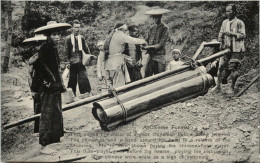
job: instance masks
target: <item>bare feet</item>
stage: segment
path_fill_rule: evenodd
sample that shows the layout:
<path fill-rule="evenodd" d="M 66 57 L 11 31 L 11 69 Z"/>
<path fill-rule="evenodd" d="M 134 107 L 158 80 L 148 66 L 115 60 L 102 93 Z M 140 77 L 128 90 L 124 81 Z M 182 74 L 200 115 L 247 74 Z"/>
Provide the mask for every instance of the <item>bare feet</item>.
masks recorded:
<path fill-rule="evenodd" d="M 221 91 L 221 87 L 219 86 L 215 86 L 212 90 L 213 93 L 220 93 Z"/>
<path fill-rule="evenodd" d="M 225 92 L 230 95 L 234 95 L 234 89 L 230 88 Z"/>
<path fill-rule="evenodd" d="M 47 146 L 42 146 L 42 148 L 40 152 L 44 154 L 50 155 L 54 155 L 58 152 L 55 150 L 54 150 Z"/>

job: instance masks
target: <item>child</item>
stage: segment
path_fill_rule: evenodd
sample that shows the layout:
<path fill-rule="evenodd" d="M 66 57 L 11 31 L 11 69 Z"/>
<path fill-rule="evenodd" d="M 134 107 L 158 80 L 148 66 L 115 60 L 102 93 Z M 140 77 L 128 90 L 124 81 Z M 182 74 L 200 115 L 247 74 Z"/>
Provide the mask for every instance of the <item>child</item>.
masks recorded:
<path fill-rule="evenodd" d="M 170 70 L 175 69 L 183 65 L 184 62 L 180 60 L 180 57 L 181 53 L 179 49 L 174 49 L 172 52 L 172 56 L 171 60 L 172 59 L 168 64 L 166 68 L 166 71 Z"/>

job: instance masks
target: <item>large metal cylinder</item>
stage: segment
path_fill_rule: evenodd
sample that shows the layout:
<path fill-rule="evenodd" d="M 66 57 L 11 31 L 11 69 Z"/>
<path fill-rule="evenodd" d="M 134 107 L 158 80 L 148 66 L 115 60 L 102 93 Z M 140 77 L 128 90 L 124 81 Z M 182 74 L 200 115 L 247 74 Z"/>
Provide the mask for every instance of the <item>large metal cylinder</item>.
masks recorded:
<path fill-rule="evenodd" d="M 100 123 L 101 128 L 105 130 L 110 130 L 116 127 L 121 124 L 132 120 L 153 110 L 155 110 L 167 105 L 186 100 L 200 95 L 204 95 L 213 84 L 213 77 L 206 73 L 206 68 L 202 66 L 195 69 L 191 69 L 184 72 L 166 77 L 160 80 L 153 83 L 150 83 L 140 88 L 132 90 L 128 92 L 120 94 L 118 97 L 123 104 L 124 108 L 119 105 L 116 98 L 112 98 L 99 102 L 93 103 L 93 107 L 92 111 L 93 115 Z"/>

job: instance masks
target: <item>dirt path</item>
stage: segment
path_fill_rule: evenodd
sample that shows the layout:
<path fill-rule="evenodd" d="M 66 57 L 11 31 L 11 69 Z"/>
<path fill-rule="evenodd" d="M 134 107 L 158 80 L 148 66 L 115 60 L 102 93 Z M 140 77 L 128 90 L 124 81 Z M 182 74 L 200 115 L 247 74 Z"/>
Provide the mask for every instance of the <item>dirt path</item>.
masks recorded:
<path fill-rule="evenodd" d="M 146 161 L 150 160 L 141 156 L 152 156 L 157 155 L 161 156 L 160 150 L 167 150 L 165 157 L 170 156 L 178 156 L 174 159 L 172 158 L 164 159 L 158 158 L 158 161 L 170 161 L 172 160 L 190 162 L 195 161 L 188 158 L 190 148 L 186 147 L 180 147 L 179 145 L 184 138 L 190 141 L 207 139 L 214 140 L 218 138 L 229 141 L 224 143 L 226 152 L 210 153 L 210 151 L 216 151 L 219 143 L 207 143 L 212 146 L 207 148 L 208 153 L 193 153 L 194 156 L 206 156 L 200 160 L 209 161 L 256 161 L 258 157 L 258 139 L 257 120 L 259 101 L 258 94 L 250 91 L 239 98 L 234 98 L 227 95 L 215 95 L 210 92 L 207 95 L 181 103 L 174 104 L 143 116 L 138 119 L 109 132 L 102 131 L 98 123 L 93 117 L 91 111 L 91 104 L 70 111 L 64 112 L 64 126 L 71 133 L 66 133 L 60 142 L 48 146 L 58 152 L 50 156 L 40 152 L 41 147 L 38 142 L 38 138 L 31 135 L 33 132 L 33 123 L 26 124 L 2 132 L 2 160 L 7 161 L 15 160 L 26 161 L 56 161 L 83 155 L 88 157 L 79 161 L 138 161 Z M 24 85 L 25 80 L 19 78 L 17 87 L 9 87 L 8 83 L 12 85 L 12 75 L 6 75 L 2 80 L 2 124 L 23 118 L 32 115 L 32 99 L 22 91 L 23 97 L 17 99 L 11 95 Z M 124 152 L 112 152 L 121 149 L 127 150 Z M 152 139 L 161 138 L 158 143 Z M 181 154 L 188 157 L 180 159 Z"/>

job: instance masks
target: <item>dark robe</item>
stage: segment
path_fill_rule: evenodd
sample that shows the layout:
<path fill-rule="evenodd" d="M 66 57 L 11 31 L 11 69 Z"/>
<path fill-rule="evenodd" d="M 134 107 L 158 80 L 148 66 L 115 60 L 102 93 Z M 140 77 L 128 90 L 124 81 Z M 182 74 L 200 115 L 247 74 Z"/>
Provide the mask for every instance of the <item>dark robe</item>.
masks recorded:
<path fill-rule="evenodd" d="M 133 64 L 125 63 L 127 64 L 127 68 L 130 76 L 131 82 L 132 82 L 142 79 L 142 76 L 140 71 L 142 66 L 140 66 L 136 65 L 136 62 L 140 60 L 142 58 L 142 54 L 140 45 L 135 45 L 135 55 L 133 56 L 130 55 L 129 50 L 129 45 L 127 44 L 125 44 L 125 51 L 124 49 L 123 54 L 127 54 L 125 55 L 133 57 L 135 58 L 131 58 L 135 61 L 134 62 Z"/>
<path fill-rule="evenodd" d="M 42 72 L 44 76 L 44 80 L 51 83 L 50 87 L 45 86 L 43 90 L 43 94 L 41 99 L 42 103 L 41 110 L 40 124 L 39 139 L 39 143 L 44 146 L 48 145 L 48 144 L 60 142 L 60 137 L 64 136 L 63 123 L 62 111 L 61 102 L 61 94 L 66 90 L 63 83 L 61 76 L 59 72 L 59 66 L 60 62 L 57 50 L 51 42 L 44 44 L 39 53 L 39 60 L 49 69 L 49 73 Z"/>

